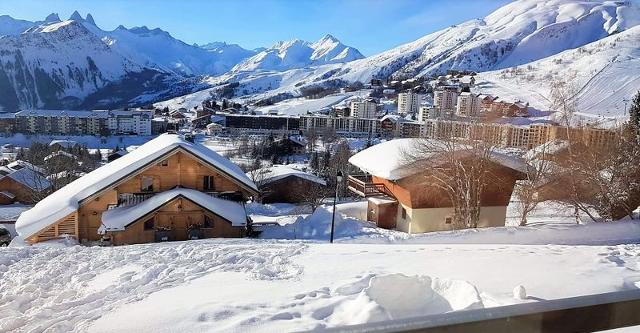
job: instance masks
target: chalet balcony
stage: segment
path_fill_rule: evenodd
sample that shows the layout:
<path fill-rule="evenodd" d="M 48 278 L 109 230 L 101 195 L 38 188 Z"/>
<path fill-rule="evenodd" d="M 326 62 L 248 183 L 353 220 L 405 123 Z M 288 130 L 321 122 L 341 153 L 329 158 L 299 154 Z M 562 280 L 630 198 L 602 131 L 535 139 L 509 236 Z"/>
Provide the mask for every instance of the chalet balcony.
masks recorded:
<path fill-rule="evenodd" d="M 118 197 L 118 201 L 117 205 L 110 208 L 121 207 L 128 207 L 137 205 L 147 200 L 160 192 L 141 192 L 139 193 L 120 193 Z M 242 194 L 235 192 L 226 192 L 209 191 L 205 192 L 202 192 L 207 194 L 212 197 L 217 198 L 234 201 L 242 201 Z"/>
<path fill-rule="evenodd" d="M 368 198 L 366 197 L 385 195 L 394 198 L 394 196 L 384 184 L 380 183 L 374 183 L 372 177 L 369 175 L 349 175 L 347 182 L 348 189 L 353 193 L 361 197 Z"/>

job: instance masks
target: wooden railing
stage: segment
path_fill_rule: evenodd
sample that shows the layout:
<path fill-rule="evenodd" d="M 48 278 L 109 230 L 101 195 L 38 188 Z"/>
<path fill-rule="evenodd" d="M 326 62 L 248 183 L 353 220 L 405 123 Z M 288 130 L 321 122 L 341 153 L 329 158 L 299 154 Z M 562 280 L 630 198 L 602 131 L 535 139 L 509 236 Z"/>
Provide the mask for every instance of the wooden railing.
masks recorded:
<path fill-rule="evenodd" d="M 384 184 L 380 183 L 373 183 L 372 177 L 368 175 L 350 175 L 347 181 L 348 189 L 355 194 L 362 197 L 367 197 L 379 195 L 386 195 L 395 198 L 393 194 Z"/>
<path fill-rule="evenodd" d="M 147 200 L 160 192 L 152 192 L 146 193 L 143 192 L 139 193 L 120 193 L 118 197 L 118 202 L 117 207 L 127 207 L 136 205 L 141 203 Z M 220 198 L 228 200 L 233 200 L 235 196 L 242 194 L 236 194 L 236 192 L 226 192 L 208 191 L 202 192 L 214 198 Z"/>
<path fill-rule="evenodd" d="M 133 206 L 139 204 L 155 195 L 157 193 L 121 193 L 118 197 L 118 207 L 124 207 Z"/>

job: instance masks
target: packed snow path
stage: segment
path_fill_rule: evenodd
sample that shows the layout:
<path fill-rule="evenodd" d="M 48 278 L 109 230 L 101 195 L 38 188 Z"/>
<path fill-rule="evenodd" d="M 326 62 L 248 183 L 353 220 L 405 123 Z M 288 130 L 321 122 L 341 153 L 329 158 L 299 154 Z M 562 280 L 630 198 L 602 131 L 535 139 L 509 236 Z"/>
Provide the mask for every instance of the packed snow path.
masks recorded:
<path fill-rule="evenodd" d="M 198 241 L 104 248 L 79 246 L 67 247 L 42 247 L 0 248 L 0 332 L 58 332 L 85 331 L 89 323 L 124 304 L 142 300 L 152 293 L 179 285 L 213 272 L 244 272 L 249 279 L 268 280 L 293 278 L 301 273 L 301 267 L 291 263 L 291 258 L 303 251 L 306 246 L 295 242 L 271 242 L 256 244 L 249 240 L 231 241 L 215 241 L 204 240 Z"/>

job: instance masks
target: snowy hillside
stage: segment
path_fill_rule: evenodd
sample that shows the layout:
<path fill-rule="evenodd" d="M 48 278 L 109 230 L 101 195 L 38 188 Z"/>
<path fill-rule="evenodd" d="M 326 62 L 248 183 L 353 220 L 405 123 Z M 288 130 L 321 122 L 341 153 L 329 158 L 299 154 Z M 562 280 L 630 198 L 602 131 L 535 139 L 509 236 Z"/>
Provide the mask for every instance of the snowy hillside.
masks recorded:
<path fill-rule="evenodd" d="M 567 81 L 575 86 L 578 111 L 587 115 L 597 115 L 607 117 L 623 117 L 625 111 L 623 99 L 628 99 L 640 90 L 640 76 L 638 70 L 640 66 L 640 25 L 574 50 L 570 50 L 531 63 L 516 70 L 502 70 L 480 73 L 477 83 L 480 91 L 509 99 L 529 101 L 533 107 L 545 110 L 549 108 L 550 83 L 557 79 Z"/>
<path fill-rule="evenodd" d="M 238 64 L 232 70 L 233 73 L 244 72 L 267 71 L 281 71 L 298 68 L 336 63 L 342 63 L 364 58 L 364 56 L 356 49 L 343 44 L 337 39 L 331 35 L 327 35 L 316 42 L 312 43 L 300 40 L 281 41 Z"/>
<path fill-rule="evenodd" d="M 636 25 L 640 23 L 640 3 L 636 1 L 520 0 L 504 6 L 483 19 L 472 20 L 428 35 L 416 41 L 348 65 L 344 70 L 349 72 L 348 77 L 354 78 L 366 76 L 385 76 L 391 74 L 399 77 L 438 74 L 450 69 L 481 71 L 504 68 L 520 65 L 552 55 L 565 50 L 576 48 Z"/>
<path fill-rule="evenodd" d="M 435 75 L 450 69 L 469 70 L 482 72 L 525 65 L 530 62 L 546 58 L 567 50 L 575 49 L 638 25 L 640 21 L 640 0 L 621 1 L 545 0 L 518 0 L 503 7 L 484 18 L 470 21 L 432 33 L 418 40 L 370 57 L 341 64 L 335 64 L 282 72 L 271 72 L 255 73 L 255 69 L 275 61 L 278 56 L 261 53 L 235 67 L 246 66 L 246 72 L 233 71 L 210 81 L 213 85 L 230 82 L 239 82 L 240 86 L 236 90 L 237 96 L 252 95 L 255 100 L 272 96 L 297 95 L 301 88 L 315 85 L 326 86 L 344 85 L 355 81 L 366 82 L 373 78 L 404 78 Z"/>

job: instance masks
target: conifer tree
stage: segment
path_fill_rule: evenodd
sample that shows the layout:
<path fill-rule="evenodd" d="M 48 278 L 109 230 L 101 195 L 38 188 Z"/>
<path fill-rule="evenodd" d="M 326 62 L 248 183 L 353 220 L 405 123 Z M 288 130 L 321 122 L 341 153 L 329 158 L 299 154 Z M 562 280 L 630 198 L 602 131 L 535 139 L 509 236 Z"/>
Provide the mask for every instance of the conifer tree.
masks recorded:
<path fill-rule="evenodd" d="M 629 122 L 631 129 L 636 137 L 636 141 L 640 142 L 640 90 L 634 97 L 631 102 L 631 106 L 629 110 L 629 114 L 630 120 Z"/>

